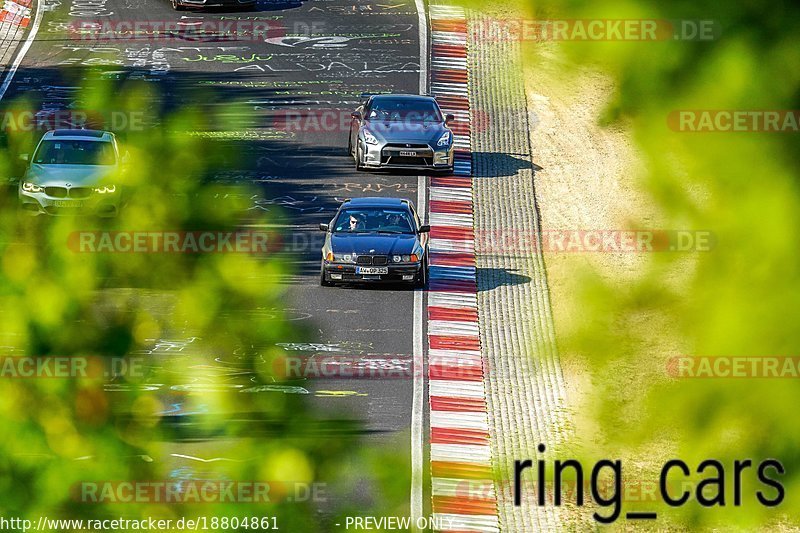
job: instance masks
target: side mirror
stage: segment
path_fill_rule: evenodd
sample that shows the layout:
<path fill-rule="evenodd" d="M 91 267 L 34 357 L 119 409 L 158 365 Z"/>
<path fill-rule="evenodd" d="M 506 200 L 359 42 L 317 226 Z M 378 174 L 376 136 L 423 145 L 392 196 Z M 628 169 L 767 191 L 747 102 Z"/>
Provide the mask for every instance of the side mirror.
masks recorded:
<path fill-rule="evenodd" d="M 28 153 L 24 153 L 19 155 L 19 159 L 23 161 L 29 161 L 29 155 Z"/>
<path fill-rule="evenodd" d="M 321 231 L 325 231 L 325 232 L 329 231 L 329 224 L 325 223 L 320 223 L 319 226 L 319 230 Z"/>
<path fill-rule="evenodd" d="M 351 118 L 356 119 L 360 119 L 361 117 L 361 116 L 360 112 L 356 111 L 351 113 Z"/>
<path fill-rule="evenodd" d="M 426 233 L 430 232 L 431 228 L 430 225 L 421 225 L 419 229 L 419 233 Z"/>
<path fill-rule="evenodd" d="M 453 122 L 454 120 L 455 122 L 455 115 L 453 114 L 447 114 L 445 118 L 446 118 L 446 123 L 448 124 Z"/>

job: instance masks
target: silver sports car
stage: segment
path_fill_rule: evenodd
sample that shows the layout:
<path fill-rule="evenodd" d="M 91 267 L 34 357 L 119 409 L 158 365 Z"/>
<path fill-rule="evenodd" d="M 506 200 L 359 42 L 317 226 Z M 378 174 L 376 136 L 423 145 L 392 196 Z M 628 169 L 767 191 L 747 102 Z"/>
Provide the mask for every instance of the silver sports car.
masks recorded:
<path fill-rule="evenodd" d="M 448 171 L 453 170 L 453 133 L 447 125 L 455 118 L 451 115 L 444 117 L 435 99 L 430 96 L 381 94 L 377 95 L 365 95 L 365 101 L 352 115 L 348 145 L 349 152 L 355 160 L 356 170 L 381 169 L 385 168 Z"/>

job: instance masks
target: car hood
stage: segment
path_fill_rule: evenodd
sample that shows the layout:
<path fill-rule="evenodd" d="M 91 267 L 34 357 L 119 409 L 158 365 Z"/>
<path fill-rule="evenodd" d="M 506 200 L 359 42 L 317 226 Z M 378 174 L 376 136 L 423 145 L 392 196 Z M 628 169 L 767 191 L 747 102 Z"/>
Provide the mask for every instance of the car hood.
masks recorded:
<path fill-rule="evenodd" d="M 118 168 L 114 165 L 48 165 L 32 164 L 25 173 L 25 180 L 40 186 L 63 186 L 67 183 L 74 187 L 97 185 L 105 178 L 115 173 Z"/>
<path fill-rule="evenodd" d="M 418 237 L 412 234 L 390 235 L 367 233 L 356 234 L 340 233 L 333 233 L 331 237 L 331 247 L 333 252 L 339 254 L 378 255 L 390 255 L 394 254 L 407 255 L 415 252 L 418 244 Z"/>
<path fill-rule="evenodd" d="M 365 127 L 378 138 L 386 142 L 394 143 L 394 142 L 435 144 L 448 129 L 443 123 L 435 122 L 382 121 L 372 120 L 365 122 Z"/>

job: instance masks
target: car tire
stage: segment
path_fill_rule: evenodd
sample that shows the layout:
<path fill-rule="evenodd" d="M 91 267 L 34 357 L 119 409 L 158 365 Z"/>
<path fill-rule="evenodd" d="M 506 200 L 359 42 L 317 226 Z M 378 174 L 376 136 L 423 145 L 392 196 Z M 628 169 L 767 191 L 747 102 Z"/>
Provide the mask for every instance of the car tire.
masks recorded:
<path fill-rule="evenodd" d="M 355 161 L 355 170 L 358 171 L 364 171 L 364 167 L 360 164 L 363 158 L 363 151 L 362 149 L 359 145 L 356 150 Z"/>
<path fill-rule="evenodd" d="M 415 287 L 421 289 L 425 289 L 428 284 L 428 265 L 427 260 L 424 260 L 421 270 L 415 281 Z"/>
<path fill-rule="evenodd" d="M 171 2 L 172 6 L 175 11 L 181 11 L 185 10 L 185 7 L 179 4 L 177 0 L 172 0 Z"/>
<path fill-rule="evenodd" d="M 325 287 L 330 287 L 334 285 L 332 282 L 326 279 L 324 267 L 321 266 L 320 273 L 320 286 Z"/>

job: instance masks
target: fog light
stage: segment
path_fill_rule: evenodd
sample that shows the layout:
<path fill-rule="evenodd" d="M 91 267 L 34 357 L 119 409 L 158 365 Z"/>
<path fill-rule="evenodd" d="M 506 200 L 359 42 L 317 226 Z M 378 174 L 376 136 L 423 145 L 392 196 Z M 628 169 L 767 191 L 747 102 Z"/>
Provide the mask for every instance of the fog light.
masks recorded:
<path fill-rule="evenodd" d="M 448 164 L 449 162 L 449 153 L 445 151 L 446 152 L 436 152 L 434 155 L 434 163 L 437 164 Z"/>
<path fill-rule="evenodd" d="M 331 272 L 330 277 L 333 280 L 341 280 L 342 278 L 342 274 L 338 274 L 332 273 Z"/>
<path fill-rule="evenodd" d="M 405 281 L 409 281 L 414 279 L 414 275 L 402 275 L 402 279 Z"/>

